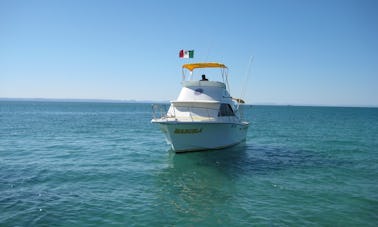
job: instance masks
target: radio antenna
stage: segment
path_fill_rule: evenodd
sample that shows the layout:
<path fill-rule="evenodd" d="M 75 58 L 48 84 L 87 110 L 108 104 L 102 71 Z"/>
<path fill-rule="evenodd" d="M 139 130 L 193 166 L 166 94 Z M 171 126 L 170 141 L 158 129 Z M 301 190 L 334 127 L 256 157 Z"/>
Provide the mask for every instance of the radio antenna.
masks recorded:
<path fill-rule="evenodd" d="M 254 58 L 254 56 L 251 56 L 249 60 L 248 67 L 246 73 L 246 80 L 243 87 L 242 87 L 240 99 L 243 100 L 243 99 L 245 95 L 246 90 L 248 83 L 251 73 L 251 70 L 252 66 L 251 68 Z"/>

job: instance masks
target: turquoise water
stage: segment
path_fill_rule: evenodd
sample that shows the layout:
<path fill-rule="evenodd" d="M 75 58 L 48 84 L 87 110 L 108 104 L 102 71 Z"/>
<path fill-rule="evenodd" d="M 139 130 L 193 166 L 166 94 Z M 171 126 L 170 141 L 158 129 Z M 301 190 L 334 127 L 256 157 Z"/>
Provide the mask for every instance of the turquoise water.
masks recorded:
<path fill-rule="evenodd" d="M 182 225 L 237 226 L 261 225 L 286 226 L 320 225 L 333 226 L 378 226 L 378 108 L 357 108 L 245 106 L 245 117 L 251 122 L 246 143 L 229 149 L 175 155 L 165 142 L 163 135 L 156 126 L 151 124 L 151 104 L 37 102 L 18 102 L 2 101 L 0 105 L 0 226 L 104 226 L 109 225 L 130 226 L 137 225 L 178 226 Z"/>

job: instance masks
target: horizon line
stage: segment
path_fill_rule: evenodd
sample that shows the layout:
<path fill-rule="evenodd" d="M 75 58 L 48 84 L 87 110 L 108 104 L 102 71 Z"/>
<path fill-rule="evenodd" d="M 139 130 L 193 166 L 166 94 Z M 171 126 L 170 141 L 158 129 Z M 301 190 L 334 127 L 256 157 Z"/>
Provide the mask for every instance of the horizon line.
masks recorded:
<path fill-rule="evenodd" d="M 160 103 L 170 103 L 170 100 L 147 100 L 125 99 L 113 99 L 91 98 L 18 98 L 0 97 L 0 101 L 32 101 L 41 102 L 45 101 L 56 102 L 83 102 L 106 103 Z M 257 102 L 255 103 L 247 103 L 242 105 L 247 105 L 252 106 L 250 105 L 263 106 L 293 106 L 302 107 L 300 106 L 307 107 L 334 107 L 367 108 L 378 108 L 378 105 L 340 105 L 318 104 L 304 104 L 282 103 L 284 104 L 269 102 Z"/>

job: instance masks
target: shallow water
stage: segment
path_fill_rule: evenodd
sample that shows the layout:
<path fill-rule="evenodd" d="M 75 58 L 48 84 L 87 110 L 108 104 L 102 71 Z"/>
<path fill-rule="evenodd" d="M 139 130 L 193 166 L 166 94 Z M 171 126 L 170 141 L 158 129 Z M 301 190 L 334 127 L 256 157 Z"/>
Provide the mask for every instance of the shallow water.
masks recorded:
<path fill-rule="evenodd" d="M 41 225 L 47 226 L 150 225 L 246 225 L 283 225 L 376 226 L 378 222 L 378 108 L 352 108 L 269 106 L 244 106 L 244 116 L 251 122 L 246 143 L 227 149 L 176 155 L 170 150 L 158 128 L 150 123 L 151 117 L 151 104 L 97 103 L 40 102 L 4 102 L 0 103 L 0 226 L 18 226 Z"/>

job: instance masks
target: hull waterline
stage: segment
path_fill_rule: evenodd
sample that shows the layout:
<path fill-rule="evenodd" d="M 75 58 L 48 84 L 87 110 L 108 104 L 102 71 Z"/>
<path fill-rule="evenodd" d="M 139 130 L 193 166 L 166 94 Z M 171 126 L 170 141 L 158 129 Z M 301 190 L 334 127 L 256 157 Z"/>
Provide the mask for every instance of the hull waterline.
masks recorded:
<path fill-rule="evenodd" d="M 177 153 L 182 152 L 206 150 L 219 149 L 230 147 L 245 141 L 248 127 L 248 123 L 193 123 L 195 122 L 187 123 L 166 123 L 159 122 L 160 129 L 165 135 L 167 143 L 170 144 L 172 149 Z"/>

